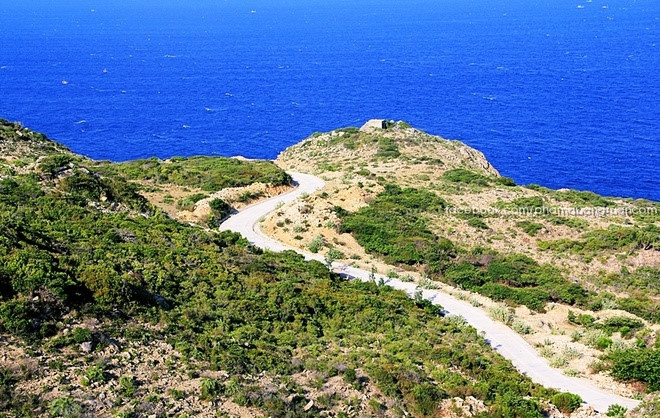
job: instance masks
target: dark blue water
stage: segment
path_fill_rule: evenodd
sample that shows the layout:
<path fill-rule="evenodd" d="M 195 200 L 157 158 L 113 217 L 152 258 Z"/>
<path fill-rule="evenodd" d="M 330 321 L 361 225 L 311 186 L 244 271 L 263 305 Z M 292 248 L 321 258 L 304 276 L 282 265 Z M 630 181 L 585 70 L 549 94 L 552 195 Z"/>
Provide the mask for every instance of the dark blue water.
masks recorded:
<path fill-rule="evenodd" d="M 370 118 L 402 119 L 433 134 L 461 140 L 483 151 L 498 170 L 520 182 L 593 190 L 603 194 L 660 199 L 660 2 L 656 0 L 518 0 L 476 1 L 454 0 L 317 0 L 65 1 L 0 1 L 0 117 L 17 120 L 91 157 L 116 160 L 153 156 L 212 154 L 270 158 L 313 132 L 360 124 Z"/>

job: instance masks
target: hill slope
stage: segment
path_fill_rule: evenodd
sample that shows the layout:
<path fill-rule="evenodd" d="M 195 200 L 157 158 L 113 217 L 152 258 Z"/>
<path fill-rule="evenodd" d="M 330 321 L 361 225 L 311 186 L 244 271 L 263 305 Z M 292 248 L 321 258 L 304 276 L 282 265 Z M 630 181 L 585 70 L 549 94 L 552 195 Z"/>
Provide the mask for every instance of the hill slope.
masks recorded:
<path fill-rule="evenodd" d="M 655 371 L 623 373 L 623 358 L 650 356 L 657 365 L 660 360 L 657 335 L 660 328 L 660 204 L 651 201 L 609 198 L 574 190 L 553 190 L 533 185 L 522 187 L 499 175 L 479 152 L 459 143 L 428 135 L 401 122 L 388 124 L 385 128 L 346 128 L 326 133 L 317 133 L 284 151 L 276 162 L 285 169 L 295 168 L 323 177 L 327 187 L 297 204 L 284 206 L 262 224 L 262 230 L 288 245 L 314 252 L 366 269 L 418 282 L 421 287 L 438 287 L 472 302 L 517 330 L 553 364 L 568 374 L 588 377 L 607 389 L 614 387 L 625 396 L 641 396 L 644 392 L 657 390 L 654 381 Z"/>
<path fill-rule="evenodd" d="M 12 415 L 93 416 L 192 415 L 274 416 L 367 415 L 400 416 L 407 413 L 417 416 L 460 414 L 488 416 L 541 416 L 541 410 L 557 410 L 547 402 L 554 393 L 532 383 L 492 350 L 476 332 L 459 321 L 445 319 L 438 308 L 383 286 L 343 281 L 319 262 L 306 262 L 295 253 L 262 253 L 233 233 L 217 233 L 175 221 L 144 199 L 144 184 L 129 182 L 122 170 L 84 158 L 16 124 L 1 121 L 0 137 L 2 152 L 0 188 L 0 408 Z M 559 407 L 571 409 L 576 406 L 569 395 L 552 398 Z M 220 158 L 211 170 L 222 170 L 225 165 Z"/>

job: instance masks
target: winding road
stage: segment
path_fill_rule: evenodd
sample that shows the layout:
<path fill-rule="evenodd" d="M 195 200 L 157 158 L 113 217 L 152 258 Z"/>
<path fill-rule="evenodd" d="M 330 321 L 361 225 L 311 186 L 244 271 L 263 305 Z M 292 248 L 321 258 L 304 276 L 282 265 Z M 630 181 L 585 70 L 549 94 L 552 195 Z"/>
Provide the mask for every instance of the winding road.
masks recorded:
<path fill-rule="evenodd" d="M 551 367 L 545 359 L 539 355 L 537 351 L 519 335 L 507 326 L 490 318 L 484 311 L 441 291 L 435 290 L 423 290 L 423 297 L 435 304 L 441 305 L 448 315 L 457 315 L 463 317 L 469 325 L 480 331 L 491 346 L 500 354 L 511 361 L 520 372 L 534 381 L 547 387 L 580 395 L 585 402 L 600 412 L 605 412 L 610 405 L 617 404 L 630 408 L 637 406 L 639 401 L 619 396 L 613 393 L 599 388 L 593 383 L 585 379 L 565 376 L 560 370 Z M 239 232 L 253 244 L 259 247 L 274 251 L 294 250 L 309 260 L 313 259 L 323 261 L 323 257 L 317 254 L 313 254 L 290 247 L 265 235 L 260 229 L 259 222 L 264 216 L 277 209 L 279 205 L 291 202 L 304 194 L 310 194 L 322 188 L 326 183 L 313 175 L 289 172 L 297 186 L 294 190 L 250 206 L 229 218 L 221 224 L 220 229 Z M 359 269 L 335 262 L 331 265 L 335 272 L 350 278 L 368 282 L 371 272 Z M 377 279 L 382 277 L 388 286 L 402 290 L 412 297 L 416 288 L 416 284 L 376 275 Z"/>

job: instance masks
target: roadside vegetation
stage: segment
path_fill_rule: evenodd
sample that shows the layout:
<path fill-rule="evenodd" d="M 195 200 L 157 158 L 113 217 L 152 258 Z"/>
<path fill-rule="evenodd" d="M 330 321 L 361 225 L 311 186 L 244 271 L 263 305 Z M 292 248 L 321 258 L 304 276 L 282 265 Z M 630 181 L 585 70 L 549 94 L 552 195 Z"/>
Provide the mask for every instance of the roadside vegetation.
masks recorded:
<path fill-rule="evenodd" d="M 237 234 L 212 232 L 177 222 L 152 207 L 126 178 L 144 178 L 174 163 L 152 162 L 94 165 L 19 127 L 11 124 L 9 131 L 19 130 L 32 138 L 21 147 L 23 159 L 42 149 L 45 155 L 33 157 L 34 166 L 18 172 L 14 159 L 5 154 L 0 186 L 0 331 L 6 339 L 16 340 L 38 368 L 0 367 L 0 407 L 13 415 L 77 416 L 93 413 L 146 415 L 186 398 L 218 405 L 224 401 L 271 416 L 320 416 L 321 411 L 352 407 L 369 414 L 385 410 L 422 416 L 438 414 L 446 399 L 473 397 L 486 408 L 485 416 L 542 416 L 542 400 L 551 400 L 563 408 L 572 408 L 573 401 L 531 382 L 491 349 L 472 327 L 442 317 L 441 308 L 378 284 L 345 281 L 318 262 L 307 262 L 293 251 L 278 254 L 257 250 Z M 201 382 L 193 389 L 151 392 L 154 382 L 149 375 L 138 379 L 103 360 L 110 349 L 120 351 L 111 358 L 124 358 L 119 340 L 130 346 L 143 343 L 171 345 L 181 356 L 167 360 L 172 371 L 188 368 L 190 378 Z M 438 266 L 445 266 L 454 255 L 451 243 L 425 230 L 423 218 L 418 219 L 405 227 L 425 243 L 420 249 L 405 239 L 407 250 L 397 253 L 391 243 L 398 235 L 385 236 L 382 249 L 374 240 L 374 249 L 398 260 L 420 262 L 418 256 L 435 254 Z M 420 190 L 389 188 L 375 212 L 363 214 L 365 221 L 404 202 L 399 220 L 416 212 L 439 210 L 444 202 Z M 300 374 L 314 375 L 314 388 L 322 388 L 336 377 L 357 394 L 371 393 L 369 404 L 328 394 L 313 399 L 300 380 Z M 190 184 L 203 181 L 205 173 L 191 174 L 186 164 L 196 159 L 182 161 L 181 168 L 152 179 Z M 77 357 L 85 359 L 77 377 L 66 374 Z M 377 225 L 363 232 L 366 239 L 390 224 Z M 216 178 L 210 190 L 236 183 Z M 92 332 L 83 325 L 92 318 L 101 324 Z M 219 201 L 212 206 L 220 215 L 228 209 Z M 261 175 L 249 175 L 239 181 L 261 181 Z M 43 385 L 40 380 L 53 373 L 60 376 Z M 223 372 L 200 380 L 200 372 Z M 101 393 L 115 400 L 104 403 L 98 399 Z M 246 172 L 258 172 L 262 169 L 245 167 Z M 13 140 L 3 135 L 0 144 Z M 40 364 L 48 353 L 49 364 Z"/>
<path fill-rule="evenodd" d="M 447 205 L 445 201 L 430 191 L 389 185 L 366 206 L 350 214 L 339 207 L 334 209 L 342 221 L 340 228 L 342 232 L 350 232 L 366 251 L 383 257 L 386 262 L 409 268 L 422 269 L 431 279 L 444 281 L 460 288 L 476 292 L 497 301 L 502 301 L 514 306 L 524 305 L 533 311 L 544 312 L 547 303 L 556 302 L 596 311 L 616 307 L 653 322 L 660 322 L 660 309 L 657 301 L 649 298 L 648 294 L 636 292 L 627 297 L 619 297 L 607 292 L 596 292 L 568 279 L 561 270 L 549 264 L 541 264 L 526 255 L 513 253 L 503 254 L 481 247 L 469 249 L 463 248 L 446 238 L 431 232 L 429 226 L 432 216 Z M 599 367 L 610 372 L 616 379 L 642 381 L 649 390 L 657 390 L 656 378 L 658 371 L 654 365 L 658 354 L 655 338 L 638 338 L 632 348 L 622 347 L 606 353 Z M 645 327 L 642 321 L 623 317 L 609 319 L 601 323 L 592 319 L 587 326 L 602 333 L 602 339 L 592 342 L 598 349 L 610 349 L 612 345 L 611 335 L 614 331 L 629 339 Z M 606 276 L 605 281 L 627 288 L 645 288 L 652 291 L 651 295 L 658 296 L 654 285 L 658 270 L 642 266 L 638 271 Z M 647 235 L 612 229 L 609 233 L 618 238 L 596 231 L 587 235 L 605 243 L 604 247 L 639 248 L 637 237 Z M 524 222 L 519 225 L 530 233 L 538 232 L 539 226 L 530 222 Z M 526 200 L 512 203 L 516 205 L 543 205 L 541 200 Z M 499 320 L 513 326 L 513 318 L 493 311 Z M 528 328 L 517 322 L 522 333 L 529 333 Z M 641 366 L 642 362 L 631 362 L 635 358 L 642 359 L 648 367 Z M 643 242 L 655 240 L 652 235 Z M 643 231 L 654 231 L 651 226 Z"/>
<path fill-rule="evenodd" d="M 150 181 L 156 184 L 174 184 L 179 186 L 194 187 L 207 192 L 215 192 L 225 188 L 246 186 L 256 182 L 267 183 L 275 186 L 289 185 L 291 181 L 290 176 L 269 161 L 244 161 L 233 158 L 197 156 L 198 157 L 176 157 L 166 160 L 154 158 L 117 163 L 101 162 L 95 163 L 94 169 L 102 174 L 132 180 Z"/>

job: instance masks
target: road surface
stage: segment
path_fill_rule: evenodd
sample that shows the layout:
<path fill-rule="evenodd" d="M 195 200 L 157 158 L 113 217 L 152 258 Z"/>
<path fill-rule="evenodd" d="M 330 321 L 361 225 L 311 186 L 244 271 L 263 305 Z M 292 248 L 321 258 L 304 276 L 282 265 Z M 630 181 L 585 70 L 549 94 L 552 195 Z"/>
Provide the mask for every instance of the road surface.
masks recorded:
<path fill-rule="evenodd" d="M 422 296 L 435 304 L 441 305 L 448 315 L 457 315 L 463 317 L 469 325 L 480 331 L 491 346 L 500 354 L 511 361 L 520 372 L 534 381 L 547 387 L 580 395 L 584 401 L 598 411 L 604 413 L 611 404 L 618 404 L 631 409 L 638 405 L 639 401 L 619 396 L 613 393 L 599 388 L 593 383 L 585 379 L 565 376 L 560 370 L 551 367 L 545 359 L 539 355 L 537 351 L 519 335 L 507 326 L 492 319 L 482 310 L 441 291 L 425 289 Z M 220 229 L 239 232 L 253 244 L 259 247 L 274 251 L 294 250 L 309 260 L 313 259 L 323 261 L 323 257 L 317 254 L 312 254 L 286 245 L 265 235 L 259 228 L 260 219 L 277 209 L 279 205 L 294 201 L 303 194 L 310 194 L 322 188 L 325 183 L 313 175 L 289 172 L 297 186 L 294 190 L 250 206 L 229 218 L 221 224 Z M 366 281 L 370 279 L 371 272 L 335 262 L 332 265 L 334 271 L 350 278 Z M 382 277 L 388 286 L 401 290 L 412 296 L 416 289 L 416 284 L 386 277 L 376 274 L 377 279 Z"/>

